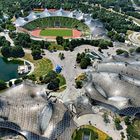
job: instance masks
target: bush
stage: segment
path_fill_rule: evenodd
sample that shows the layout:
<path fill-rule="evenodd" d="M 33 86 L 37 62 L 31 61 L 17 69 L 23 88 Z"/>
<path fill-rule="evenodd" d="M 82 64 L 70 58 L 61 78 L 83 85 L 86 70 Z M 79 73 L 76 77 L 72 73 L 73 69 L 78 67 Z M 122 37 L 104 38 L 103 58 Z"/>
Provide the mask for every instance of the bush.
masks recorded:
<path fill-rule="evenodd" d="M 82 69 L 86 69 L 91 63 L 91 62 L 90 58 L 82 58 L 80 64 L 80 66 Z"/>
<path fill-rule="evenodd" d="M 33 52 L 31 53 L 33 57 L 34 60 L 37 60 L 42 58 L 41 54 L 41 50 L 35 49 L 31 51 Z"/>
<path fill-rule="evenodd" d="M 10 82 L 9 80 L 9 87 L 11 87 L 13 85 L 11 80 Z"/>
<path fill-rule="evenodd" d="M 136 49 L 130 48 L 129 51 L 130 54 L 132 54 L 135 50 Z"/>
<path fill-rule="evenodd" d="M 124 121 L 125 123 L 125 125 L 130 125 L 131 123 L 129 117 L 127 117 L 129 116 L 125 117 Z"/>
<path fill-rule="evenodd" d="M 137 49 L 136 47 L 136 52 L 139 53 L 140 53 L 140 47 L 138 47 Z"/>
<path fill-rule="evenodd" d="M 77 80 L 75 81 L 76 85 L 76 88 L 82 88 L 83 84 L 81 80 Z"/>
<path fill-rule="evenodd" d="M 113 140 L 111 136 L 110 138 L 109 136 L 104 140 Z"/>
<path fill-rule="evenodd" d="M 17 85 L 21 83 L 22 83 L 23 80 L 21 79 L 16 79 L 14 82 L 15 85 Z"/>
<path fill-rule="evenodd" d="M 27 79 L 34 81 L 36 81 L 36 76 L 33 74 L 29 75 L 28 74 Z"/>
<path fill-rule="evenodd" d="M 121 122 L 119 118 L 115 118 L 114 122 L 115 124 L 115 126 L 117 130 L 121 130 L 122 128 L 122 126 L 120 124 Z"/>
<path fill-rule="evenodd" d="M 126 54 L 124 53 L 128 54 L 129 53 L 125 50 L 119 49 L 116 50 L 117 55 Z"/>
<path fill-rule="evenodd" d="M 7 84 L 2 80 L 0 80 L 0 90 L 2 90 L 7 88 Z"/>
<path fill-rule="evenodd" d="M 59 89 L 59 85 L 60 81 L 58 78 L 54 78 L 56 79 L 51 80 L 48 85 L 47 88 L 50 90 L 54 90 L 55 91 Z"/>

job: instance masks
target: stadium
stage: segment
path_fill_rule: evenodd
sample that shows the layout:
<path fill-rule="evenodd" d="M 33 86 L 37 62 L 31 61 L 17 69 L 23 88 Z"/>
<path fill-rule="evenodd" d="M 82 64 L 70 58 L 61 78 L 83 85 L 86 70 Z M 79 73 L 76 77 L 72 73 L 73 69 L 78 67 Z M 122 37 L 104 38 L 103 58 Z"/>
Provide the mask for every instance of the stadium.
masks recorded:
<path fill-rule="evenodd" d="M 26 17 L 21 17 L 17 18 L 14 24 L 19 32 L 25 32 L 29 34 L 33 39 L 36 38 L 43 40 L 54 39 L 57 37 L 55 36 L 62 36 L 65 38 L 89 38 L 91 39 L 93 37 L 101 37 L 105 36 L 106 32 L 106 31 L 103 25 L 100 21 L 92 19 L 91 15 L 89 14 L 85 14 L 80 11 L 76 10 L 72 11 L 66 11 L 61 8 L 61 9 L 58 10 L 54 9 L 46 9 L 42 12 L 33 12 L 33 11 Z"/>

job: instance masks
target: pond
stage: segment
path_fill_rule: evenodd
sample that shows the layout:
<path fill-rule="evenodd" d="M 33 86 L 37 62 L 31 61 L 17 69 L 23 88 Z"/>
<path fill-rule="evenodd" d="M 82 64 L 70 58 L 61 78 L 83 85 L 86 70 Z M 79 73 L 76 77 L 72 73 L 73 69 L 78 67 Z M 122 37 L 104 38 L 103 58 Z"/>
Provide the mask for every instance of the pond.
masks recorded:
<path fill-rule="evenodd" d="M 18 68 L 19 64 L 24 63 L 21 61 L 16 61 L 18 60 L 14 61 L 8 61 L 7 59 L 0 57 L 0 80 L 8 81 L 12 79 L 19 78 L 20 76 L 18 73 Z"/>

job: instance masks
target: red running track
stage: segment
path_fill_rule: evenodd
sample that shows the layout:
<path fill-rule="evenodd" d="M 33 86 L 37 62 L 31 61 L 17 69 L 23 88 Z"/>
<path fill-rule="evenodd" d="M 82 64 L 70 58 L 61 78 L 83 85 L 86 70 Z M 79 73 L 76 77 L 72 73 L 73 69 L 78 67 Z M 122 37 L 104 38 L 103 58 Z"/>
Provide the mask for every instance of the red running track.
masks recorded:
<path fill-rule="evenodd" d="M 54 38 L 57 38 L 55 36 L 42 36 L 40 35 L 41 29 L 36 29 L 36 30 L 31 31 L 31 34 L 32 36 L 40 38 L 39 37 L 49 38 L 48 39 L 54 39 Z M 66 37 L 65 35 L 64 38 L 80 38 L 82 35 L 81 31 L 78 31 L 79 30 L 73 29 L 72 32 L 73 32 L 73 36 Z M 62 29 L 62 28 L 52 28 L 52 29 Z M 64 28 L 63 29 L 64 29 Z"/>

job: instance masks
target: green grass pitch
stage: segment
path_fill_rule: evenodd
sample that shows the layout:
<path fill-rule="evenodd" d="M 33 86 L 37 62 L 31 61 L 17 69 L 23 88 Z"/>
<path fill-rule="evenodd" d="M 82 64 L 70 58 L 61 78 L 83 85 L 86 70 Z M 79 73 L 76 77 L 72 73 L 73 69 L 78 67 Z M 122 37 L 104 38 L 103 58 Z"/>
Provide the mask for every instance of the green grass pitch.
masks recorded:
<path fill-rule="evenodd" d="M 43 36 L 63 36 L 68 37 L 73 36 L 73 33 L 71 29 L 43 29 L 45 30 L 41 30 L 40 35 Z"/>

